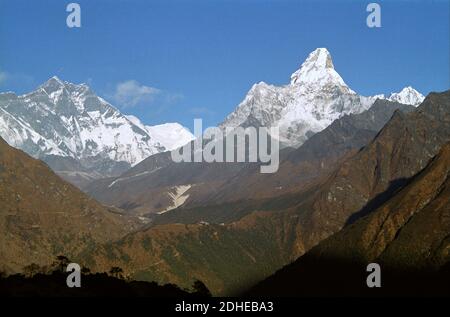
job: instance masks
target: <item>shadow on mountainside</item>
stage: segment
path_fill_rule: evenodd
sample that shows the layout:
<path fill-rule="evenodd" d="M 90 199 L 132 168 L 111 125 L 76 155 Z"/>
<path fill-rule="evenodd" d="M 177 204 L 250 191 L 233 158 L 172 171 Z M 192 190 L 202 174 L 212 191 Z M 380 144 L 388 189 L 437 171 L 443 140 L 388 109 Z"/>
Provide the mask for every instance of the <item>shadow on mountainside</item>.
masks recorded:
<path fill-rule="evenodd" d="M 335 258 L 320 258 L 309 256 L 305 256 L 284 268 L 241 295 L 255 297 L 259 296 L 292 297 L 391 297 L 414 296 L 423 297 L 450 296 L 450 262 L 437 271 L 425 271 L 389 268 L 380 263 L 381 269 L 381 288 L 368 288 L 366 281 L 371 272 L 366 272 L 367 264 L 347 261 Z"/>
<path fill-rule="evenodd" d="M 390 199 L 397 191 L 407 185 L 414 177 L 408 178 L 401 178 L 394 180 L 390 182 L 388 188 L 383 192 L 379 194 L 372 199 L 360 210 L 352 214 L 347 220 L 344 227 L 349 225 L 353 223 L 357 220 L 367 215 L 378 208 L 384 203 Z"/>

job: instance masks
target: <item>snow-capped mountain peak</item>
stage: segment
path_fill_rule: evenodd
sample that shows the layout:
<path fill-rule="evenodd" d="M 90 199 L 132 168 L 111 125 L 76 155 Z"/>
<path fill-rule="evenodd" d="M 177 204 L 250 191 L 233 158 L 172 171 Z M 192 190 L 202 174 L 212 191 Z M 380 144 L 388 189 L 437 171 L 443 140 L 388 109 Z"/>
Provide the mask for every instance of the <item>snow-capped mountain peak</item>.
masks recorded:
<path fill-rule="evenodd" d="M 59 79 L 55 75 L 35 90 L 25 95 L 5 94 L 0 95 L 0 135 L 11 145 L 21 149 L 35 157 L 44 157 L 50 155 L 69 157 L 82 161 L 107 160 L 126 163 L 132 166 L 149 156 L 169 149 L 161 143 L 173 144 L 172 135 L 167 143 L 162 133 L 152 135 L 142 123 L 136 124 L 136 120 L 131 120 L 102 98 L 98 96 L 85 84 L 75 84 Z M 180 137 L 180 141 L 185 140 L 188 135 L 184 132 Z"/>
<path fill-rule="evenodd" d="M 185 127 L 178 123 L 175 122 L 171 123 L 166 123 L 158 125 L 152 126 L 146 126 L 147 131 L 148 131 L 150 136 L 157 140 L 168 150 L 174 150 L 182 146 L 195 139 L 194 135 Z"/>
<path fill-rule="evenodd" d="M 282 86 L 274 86 L 263 82 L 253 85 L 243 100 L 231 114 L 227 117 L 220 127 L 254 126 L 279 127 L 279 140 L 289 146 L 299 146 L 312 135 L 324 129 L 335 120 L 347 114 L 359 113 L 369 108 L 377 98 L 385 99 L 385 95 L 379 95 L 366 97 L 359 95 L 347 86 L 341 76 L 336 72 L 330 52 L 325 48 L 318 48 L 310 53 L 299 69 L 293 73 L 289 84 Z M 402 103 L 413 104 L 419 103 L 423 100 L 423 96 L 412 88 L 408 88 L 397 94 L 393 94 L 388 99 Z"/>
<path fill-rule="evenodd" d="M 38 87 L 38 91 L 45 93 L 45 94 L 53 99 L 57 98 L 58 97 L 64 92 L 65 86 L 64 84 L 58 77 L 54 76 Z M 36 91 L 29 93 L 32 94 L 36 93 Z"/>
<path fill-rule="evenodd" d="M 171 151 L 180 147 L 195 139 L 194 138 L 194 135 L 186 128 L 180 124 L 175 122 L 173 123 L 167 123 L 151 126 L 143 124 L 136 116 L 130 115 L 126 115 L 127 119 L 128 119 L 136 125 L 147 132 L 153 139 L 158 141 L 167 151 Z"/>
<path fill-rule="evenodd" d="M 306 60 L 302 64 L 299 70 L 298 70 L 291 75 L 291 85 L 304 86 L 304 85 L 311 86 L 314 88 L 319 89 L 325 86 L 339 86 L 348 91 L 350 90 L 342 78 L 335 70 L 330 52 L 325 48 L 318 48 L 310 53 Z"/>
<path fill-rule="evenodd" d="M 410 86 L 407 86 L 397 93 L 393 93 L 389 96 L 388 100 L 399 102 L 399 103 L 417 106 L 421 103 L 422 103 L 425 97 L 419 92 Z"/>

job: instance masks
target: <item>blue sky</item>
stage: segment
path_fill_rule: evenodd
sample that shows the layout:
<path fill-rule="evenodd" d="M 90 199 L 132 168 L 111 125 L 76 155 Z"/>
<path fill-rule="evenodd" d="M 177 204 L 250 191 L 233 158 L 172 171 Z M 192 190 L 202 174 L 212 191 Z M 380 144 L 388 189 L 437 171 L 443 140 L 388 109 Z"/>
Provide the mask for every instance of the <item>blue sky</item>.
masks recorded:
<path fill-rule="evenodd" d="M 352 89 L 363 95 L 395 92 L 409 84 L 423 93 L 448 89 L 450 85 L 449 44 L 449 1 L 381 1 L 382 27 L 369 29 L 366 25 L 366 6 L 370 1 L 203 0 L 122 1 L 80 0 L 82 27 L 69 29 L 66 25 L 66 5 L 72 1 L 57 0 L 47 1 L 0 0 L 0 91 L 28 92 L 54 75 L 75 83 L 87 82 L 96 92 L 126 113 L 134 114 L 147 124 L 177 121 L 191 128 L 195 117 L 203 118 L 206 125 L 216 125 L 237 106 L 254 83 L 261 81 L 279 85 L 288 83 L 290 74 L 296 70 L 311 51 L 318 47 L 327 47 L 331 53 L 336 69 Z"/>

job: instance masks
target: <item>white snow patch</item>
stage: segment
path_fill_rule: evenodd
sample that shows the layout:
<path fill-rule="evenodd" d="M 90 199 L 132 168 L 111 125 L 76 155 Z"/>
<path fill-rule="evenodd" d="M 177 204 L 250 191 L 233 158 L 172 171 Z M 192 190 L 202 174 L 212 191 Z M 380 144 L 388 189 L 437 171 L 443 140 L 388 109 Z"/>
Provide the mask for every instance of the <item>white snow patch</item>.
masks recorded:
<path fill-rule="evenodd" d="M 117 179 L 113 181 L 113 182 L 109 184 L 108 188 L 110 188 L 119 182 L 120 182 L 131 179 L 139 177 L 144 175 L 151 174 L 155 172 L 161 168 L 162 167 L 159 167 L 151 171 L 145 171 L 131 176 L 120 178 Z"/>
<path fill-rule="evenodd" d="M 159 212 L 158 213 L 158 214 L 162 214 L 168 211 L 175 209 L 184 204 L 187 199 L 189 198 L 189 194 L 184 194 L 193 186 L 190 184 L 185 185 L 175 186 L 170 189 L 174 192 L 172 192 L 167 193 L 172 200 L 172 205 Z"/>

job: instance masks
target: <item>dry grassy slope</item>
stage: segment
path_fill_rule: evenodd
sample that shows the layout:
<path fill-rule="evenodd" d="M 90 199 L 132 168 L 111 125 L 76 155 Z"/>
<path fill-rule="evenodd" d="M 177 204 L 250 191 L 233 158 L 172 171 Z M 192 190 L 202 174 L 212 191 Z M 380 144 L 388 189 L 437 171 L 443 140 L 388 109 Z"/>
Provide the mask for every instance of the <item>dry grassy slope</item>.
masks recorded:
<path fill-rule="evenodd" d="M 298 228 L 297 216 L 284 213 L 273 213 L 261 212 L 249 215 L 236 222 L 227 225 L 201 224 L 186 225 L 182 224 L 159 225 L 137 233 L 129 235 L 117 243 L 109 244 L 101 248 L 92 251 L 84 256 L 87 265 L 101 271 L 106 269 L 113 265 L 124 268 L 127 273 L 140 280 L 154 280 L 160 282 L 171 282 L 183 287 L 190 287 L 195 279 L 202 280 L 215 295 L 229 295 L 258 281 L 271 274 L 276 269 L 293 260 L 293 255 L 304 253 L 301 245 L 297 244 Z"/>
<path fill-rule="evenodd" d="M 439 267 L 450 260 L 450 180 L 449 176 L 450 166 L 450 143 L 447 143 L 440 152 L 430 163 L 427 167 L 411 180 L 409 184 L 400 190 L 388 201 L 365 217 L 348 226 L 343 230 L 320 243 L 318 247 L 311 250 L 311 255 L 318 257 L 322 256 L 349 259 L 366 263 L 376 260 L 392 267 L 407 268 L 424 268 Z"/>
<path fill-rule="evenodd" d="M 253 287 L 249 294 L 261 296 L 275 295 L 284 296 L 321 294 L 336 295 L 383 295 L 420 294 L 424 296 L 448 293 L 449 289 L 448 280 L 449 276 L 448 266 L 450 262 L 450 141 L 432 161 L 405 186 L 386 202 L 369 214 L 353 223 L 320 243 L 293 263 L 280 270 L 270 277 Z M 380 264 L 382 269 L 382 287 L 378 292 L 365 287 L 366 265 L 373 262 Z"/>
<path fill-rule="evenodd" d="M 11 272 L 20 271 L 24 266 L 33 262 L 42 265 L 50 264 L 54 259 L 55 255 L 63 254 L 72 258 L 86 246 L 105 242 L 111 239 L 117 239 L 123 236 L 135 226 L 135 221 L 111 212 L 73 186 L 63 181 L 42 162 L 32 158 L 23 152 L 11 147 L 0 138 L 0 231 L 2 238 L 0 242 L 0 270 Z"/>
<path fill-rule="evenodd" d="M 399 188 L 406 184 L 397 180 L 411 177 L 421 170 L 438 151 L 441 146 L 450 139 L 450 122 L 449 118 L 450 92 L 438 94 L 431 94 L 418 110 L 406 115 L 397 112 L 372 142 L 338 167 L 328 180 L 309 193 L 300 203 L 294 199 L 292 204 L 285 203 L 285 209 L 274 212 L 256 212 L 228 225 L 164 225 L 153 227 L 145 231 L 130 235 L 120 241 L 91 253 L 88 258 L 89 265 L 102 268 L 112 262 L 140 279 L 171 281 L 182 286 L 189 286 L 194 278 L 201 279 L 216 294 L 229 294 L 238 289 L 250 285 L 252 281 L 263 278 L 293 260 L 345 226 L 351 216 L 363 214 L 377 208 L 379 203 L 388 198 L 394 193 L 385 194 L 391 184 L 396 183 Z"/>

